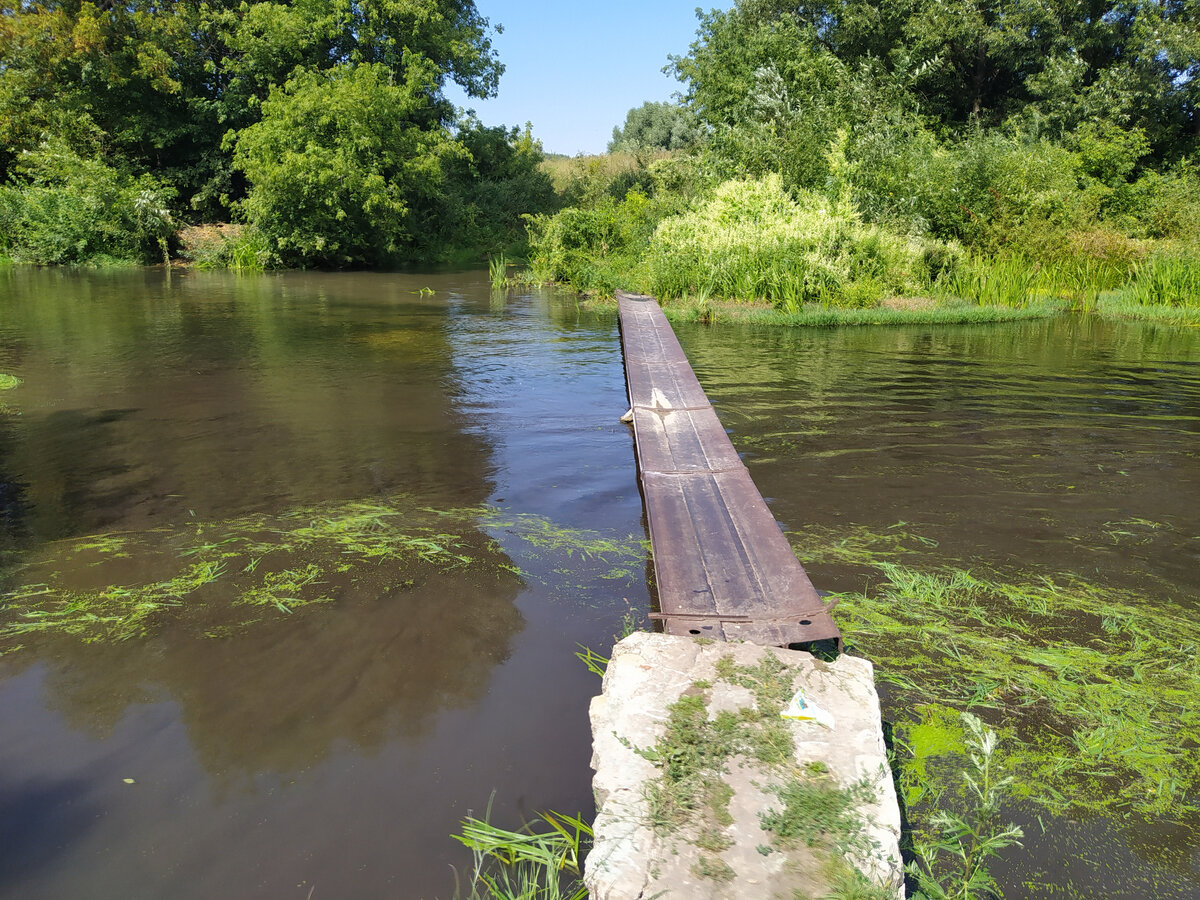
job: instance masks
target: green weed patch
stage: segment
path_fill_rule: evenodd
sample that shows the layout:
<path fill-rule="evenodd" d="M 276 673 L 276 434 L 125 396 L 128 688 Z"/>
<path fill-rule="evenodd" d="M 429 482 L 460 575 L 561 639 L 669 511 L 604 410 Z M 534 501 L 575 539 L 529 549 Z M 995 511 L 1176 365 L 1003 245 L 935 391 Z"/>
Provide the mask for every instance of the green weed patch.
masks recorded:
<path fill-rule="evenodd" d="M 287 617 L 302 609 L 358 595 L 375 596 L 404 589 L 433 576 L 458 570 L 500 573 L 509 578 L 560 579 L 568 573 L 573 582 L 605 583 L 605 579 L 642 577 L 646 551 L 644 541 L 563 528 L 536 516 L 506 515 L 492 508 L 437 510 L 422 507 L 406 497 L 315 506 L 274 516 L 252 516 L 146 532 L 93 535 L 59 542 L 17 559 L 5 574 L 0 601 L 0 653 L 12 652 L 39 638 L 63 637 L 84 642 L 122 641 L 147 636 L 168 625 L 183 625 L 210 636 L 225 635 L 267 618 Z M 501 547 L 502 543 L 515 547 L 517 562 Z"/>
<path fill-rule="evenodd" d="M 866 565 L 878 572 L 867 591 L 840 593 L 836 616 L 852 650 L 874 661 L 879 681 L 891 686 L 890 716 L 911 759 L 903 766 L 902 787 L 911 804 L 936 796 L 944 779 L 938 767 L 958 756 L 962 738 L 954 719 L 959 711 L 974 711 L 1003 733 L 1007 750 L 1005 766 L 1015 778 L 1011 793 L 1059 813 L 1087 811 L 1182 819 L 1200 810 L 1200 706 L 1194 702 L 1200 687 L 1200 626 L 1193 610 L 1161 597 L 1150 607 L 1139 594 L 1069 576 L 1035 577 L 976 572 L 956 567 L 917 567 L 892 561 L 914 549 L 903 533 L 881 534 L 876 542 L 853 530 L 841 541 L 824 536 L 833 561 Z M 822 554 L 805 535 L 808 556 Z"/>

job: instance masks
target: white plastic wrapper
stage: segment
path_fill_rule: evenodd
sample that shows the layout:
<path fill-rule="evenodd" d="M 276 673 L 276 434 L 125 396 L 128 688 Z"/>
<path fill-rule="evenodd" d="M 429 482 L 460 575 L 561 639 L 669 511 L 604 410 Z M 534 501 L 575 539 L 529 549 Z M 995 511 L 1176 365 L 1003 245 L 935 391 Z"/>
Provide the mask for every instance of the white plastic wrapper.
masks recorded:
<path fill-rule="evenodd" d="M 830 729 L 834 729 L 834 719 L 832 715 L 807 698 L 802 688 L 794 694 L 780 715 L 784 718 L 806 721 L 815 721 Z"/>

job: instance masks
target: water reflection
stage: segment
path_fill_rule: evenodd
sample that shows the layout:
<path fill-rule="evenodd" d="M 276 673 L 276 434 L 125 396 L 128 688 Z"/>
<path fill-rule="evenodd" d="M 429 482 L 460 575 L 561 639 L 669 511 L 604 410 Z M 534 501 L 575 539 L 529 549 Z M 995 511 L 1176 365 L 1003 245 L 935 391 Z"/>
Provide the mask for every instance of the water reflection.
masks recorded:
<path fill-rule="evenodd" d="M 1145 578 L 1158 579 L 1157 588 L 1195 597 L 1196 538 L 1191 497 L 1200 496 L 1200 472 L 1194 439 L 1200 431 L 1200 347 L 1193 330 L 1066 318 L 992 327 L 750 331 L 681 329 L 681 340 L 725 424 L 778 518 L 788 525 L 850 521 L 881 530 L 900 521 L 918 524 L 923 535 L 940 542 L 943 558 L 962 562 L 973 559 L 1102 573 L 1124 585 L 1145 587 Z M 1155 523 L 1153 566 L 1122 534 L 1135 519 Z"/>
<path fill-rule="evenodd" d="M 428 280 L 382 275 L 237 278 L 197 275 L 167 279 L 141 272 L 81 278 L 54 271 L 9 273 L 0 332 L 0 369 L 21 372 L 20 423 L 3 463 L 29 485 L 29 529 L 36 539 L 50 539 L 105 529 L 150 527 L 191 517 L 208 519 L 330 499 L 367 496 L 404 490 L 426 493 L 431 502 L 459 506 L 477 504 L 488 494 L 486 437 L 464 431 L 454 405 L 454 373 L 446 335 L 445 302 L 413 293 Z"/>
<path fill-rule="evenodd" d="M 394 588 L 375 598 L 342 599 L 336 608 L 316 608 L 216 640 L 181 627 L 148 640 L 99 645 L 55 640 L 50 656 L 29 654 L 25 659 L 48 658 L 44 688 L 48 705 L 62 715 L 70 726 L 99 739 L 110 737 L 129 707 L 168 696 L 175 702 L 197 760 L 214 778 L 235 780 L 266 773 L 284 775 L 308 769 L 340 747 L 371 754 L 395 736 L 413 740 L 425 733 L 439 712 L 472 706 L 486 694 L 491 669 L 509 657 L 511 643 L 524 621 L 513 603 L 522 585 L 517 577 L 495 566 L 479 567 L 477 577 L 439 575 L 414 588 Z"/>
<path fill-rule="evenodd" d="M 113 586 L 161 600 L 198 562 L 223 567 L 220 575 L 152 614 L 146 635 L 95 644 L 49 632 L 22 636 L 23 649 L 0 658 L 0 716 L 21 726 L 0 732 L 0 813 L 19 817 L 23 838 L 0 843 L 0 894 L 26 897 L 231 896 L 448 896 L 466 853 L 447 837 L 470 809 L 478 813 L 496 790 L 495 814 L 509 827 L 545 806 L 590 814 L 588 703 L 597 682 L 573 657 L 577 642 L 599 646 L 618 629 L 625 596 L 644 606 L 642 545 L 580 558 L 581 529 L 600 529 L 606 541 L 642 533 L 629 434 L 615 419 L 625 398 L 612 318 L 590 319 L 545 293 L 492 299 L 482 275 L 296 274 L 255 278 L 150 272 L 80 273 L 21 270 L 0 274 L 0 368 L 24 379 L 13 415 L 0 422 L 0 474 L 21 493 L 7 541 L 21 551 L 6 587 L 37 581 L 108 604 Z M 320 516 L 336 521 L 321 534 L 345 534 L 332 510 L 399 503 L 388 519 L 407 535 L 419 526 L 452 533 L 464 566 L 380 562 L 340 544 L 297 541 L 293 530 Z M 320 572 L 299 596 L 311 605 L 247 605 L 238 598 L 312 565 Z M 485 520 L 429 512 L 475 509 L 487 501 L 504 508 Z M 373 549 L 371 525 L 354 537 Z"/>

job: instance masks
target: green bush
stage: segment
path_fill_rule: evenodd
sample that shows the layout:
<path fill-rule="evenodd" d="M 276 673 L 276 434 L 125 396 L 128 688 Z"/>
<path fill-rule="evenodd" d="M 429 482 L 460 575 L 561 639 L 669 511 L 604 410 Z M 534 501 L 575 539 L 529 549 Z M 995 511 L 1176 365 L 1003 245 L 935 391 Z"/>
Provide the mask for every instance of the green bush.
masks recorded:
<path fill-rule="evenodd" d="M 532 276 L 535 280 L 568 283 L 582 290 L 610 293 L 621 287 L 633 287 L 638 279 L 633 272 L 637 267 L 660 215 L 645 193 L 633 190 L 620 203 L 607 195 L 588 207 L 570 207 L 552 216 L 536 215 L 527 217 Z"/>
<path fill-rule="evenodd" d="M 693 211 L 661 222 L 650 243 L 646 264 L 650 290 L 661 297 L 706 296 L 742 300 L 766 300 L 790 310 L 810 301 L 850 307 L 873 306 L 887 294 L 905 294 L 923 291 L 930 286 L 930 262 L 938 257 L 916 242 L 879 227 L 862 225 L 847 206 L 839 206 L 812 192 L 798 191 L 795 199 L 783 190 L 781 176 L 771 175 L 761 179 L 733 180 L 719 186 L 709 201 L 699 204 Z M 941 249 L 951 258 L 955 252 L 944 245 Z"/>
<path fill-rule="evenodd" d="M 73 264 L 111 261 L 146 262 L 163 259 L 175 227 L 168 209 L 168 192 L 150 175 L 132 177 L 111 166 L 97 156 L 83 157 L 59 141 L 49 141 L 20 157 L 15 175 L 9 184 L 0 187 L 0 250 L 19 262 L 39 264 Z"/>
<path fill-rule="evenodd" d="M 1135 181 L 1122 186 L 1115 191 L 1112 203 L 1113 217 L 1130 232 L 1141 237 L 1174 239 L 1200 245 L 1200 168 L 1185 161 L 1165 173 L 1147 172 Z"/>
<path fill-rule="evenodd" d="M 443 248 L 463 248 L 483 255 L 513 250 L 521 254 L 526 238 L 523 215 L 553 213 L 560 205 L 550 177 L 542 166 L 543 156 L 541 144 L 533 138 L 530 128 L 485 127 L 474 118 L 461 123 L 456 137 L 470 155 L 452 161 L 448 166 L 446 210 L 442 218 L 439 242 Z"/>
<path fill-rule="evenodd" d="M 959 145 L 943 146 L 912 160 L 914 209 L 935 236 L 953 238 L 978 249 L 1036 251 L 1056 244 L 1068 231 L 1096 222 L 1102 195 L 1081 189 L 1082 171 L 1080 160 L 1066 149 L 1042 140 L 1028 142 L 994 132 L 975 132 Z"/>
<path fill-rule="evenodd" d="M 270 242 L 272 252 L 287 266 L 318 266 L 385 265 L 420 255 L 427 233 L 435 231 L 444 200 L 445 163 L 467 154 L 445 129 L 428 125 L 428 98 L 436 83 L 437 69 L 415 57 L 399 82 L 385 65 L 365 65 L 325 73 L 299 72 L 264 103 L 262 119 L 236 136 L 235 166 L 245 173 L 250 188 L 242 209 L 248 222 Z"/>

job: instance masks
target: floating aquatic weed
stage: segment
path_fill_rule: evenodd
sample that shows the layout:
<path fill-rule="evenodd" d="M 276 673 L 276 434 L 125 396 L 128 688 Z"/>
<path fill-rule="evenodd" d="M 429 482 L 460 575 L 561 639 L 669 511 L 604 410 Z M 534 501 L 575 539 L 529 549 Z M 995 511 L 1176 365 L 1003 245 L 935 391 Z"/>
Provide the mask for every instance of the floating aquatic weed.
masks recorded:
<path fill-rule="evenodd" d="M 15 376 L 0 372 L 0 392 L 10 390 L 19 386 L 23 382 Z M 8 412 L 8 408 L 3 400 L 0 398 L 0 413 Z"/>
<path fill-rule="evenodd" d="M 565 528 L 533 515 L 508 515 L 489 508 L 430 510 L 400 496 L 296 509 L 275 516 L 255 515 L 141 532 L 93 535 L 51 544 L 35 555 L 27 554 L 6 570 L 11 590 L 0 595 L 0 646 L 11 652 L 18 637 L 64 635 L 83 641 L 123 640 L 151 633 L 170 617 L 181 620 L 205 610 L 200 633 L 223 636 L 262 619 L 262 612 L 286 614 L 351 595 L 377 596 L 411 587 L 429 576 L 483 565 L 507 578 L 525 578 L 525 570 L 536 567 L 544 582 L 570 582 L 574 594 L 581 584 L 640 579 L 646 552 L 644 542 Z M 513 548 L 503 548 L 490 531 L 514 535 Z"/>
<path fill-rule="evenodd" d="M 644 537 L 608 535 L 594 530 L 565 527 L 540 516 L 491 510 L 481 519 L 487 531 L 496 536 L 505 549 L 519 564 L 522 577 L 553 586 L 568 588 L 574 597 L 591 590 L 597 581 L 610 583 L 604 592 L 611 597 L 611 585 L 618 583 L 630 585 L 644 583 L 645 564 L 650 554 L 650 543 Z"/>
<path fill-rule="evenodd" d="M 643 559 L 650 545 L 646 539 L 630 537 L 623 539 L 607 537 L 598 532 L 579 529 L 565 528 L 540 517 L 519 516 L 511 527 L 520 538 L 534 547 L 549 554 L 563 555 L 570 559 L 579 559 L 590 561 L 610 562 L 635 558 Z"/>
<path fill-rule="evenodd" d="M 871 565 L 881 561 L 897 559 L 920 554 L 936 547 L 938 543 L 913 532 L 909 523 L 900 521 L 879 532 L 864 526 L 853 526 L 835 529 L 814 524 L 787 531 L 787 535 L 798 557 L 805 563 Z"/>
<path fill-rule="evenodd" d="M 1200 706 L 1193 701 L 1200 690 L 1200 624 L 1183 608 L 1164 602 L 1157 604 L 1153 628 L 1145 621 L 1137 595 L 1067 577 L 1007 581 L 955 569 L 920 571 L 890 563 L 878 563 L 882 580 L 868 592 L 840 593 L 837 617 L 854 649 L 876 662 L 881 680 L 897 685 L 904 695 L 893 716 L 902 738 L 921 726 L 923 708 L 986 709 L 1011 744 L 1007 762 L 1017 779 L 1012 793 L 1062 812 L 1069 809 L 1130 810 L 1146 815 L 1179 817 L 1196 810 L 1200 792 Z"/>
<path fill-rule="evenodd" d="M 87 536 L 50 545 L 36 558 L 27 558 L 7 576 L 18 584 L 0 597 L 0 642 L 34 634 L 70 636 L 85 641 L 123 640 L 146 634 L 162 623 L 164 615 L 182 616 L 204 608 L 228 621 L 206 625 L 203 633 L 222 634 L 254 620 L 234 611 L 239 607 L 272 608 L 282 614 L 336 598 L 324 582 L 336 577 L 345 592 L 367 579 L 375 595 L 389 586 L 411 584 L 417 572 L 442 572 L 499 557 L 494 545 L 478 531 L 469 513 L 438 518 L 420 514 L 406 498 L 385 502 L 354 502 L 297 510 L 275 517 L 261 515 L 145 532 Z M 127 577 L 131 558 L 143 580 L 126 584 L 115 579 Z M 108 575 L 115 582 L 94 586 Z M 145 571 L 158 574 L 145 580 Z"/>
<path fill-rule="evenodd" d="M 302 569 L 286 569 L 281 571 L 265 573 L 261 584 L 243 591 L 237 601 L 241 604 L 256 605 L 273 605 L 282 612 L 289 614 L 296 608 L 316 603 L 332 602 L 333 598 L 328 596 L 312 596 L 305 598 L 301 596 L 304 588 L 317 582 L 324 573 L 321 567 L 310 563 Z"/>
<path fill-rule="evenodd" d="M 928 737 L 939 728 L 954 730 L 952 719 L 962 710 L 976 710 L 1003 732 L 1008 750 L 1005 763 L 1016 777 L 1012 794 L 1059 812 L 1083 811 L 1132 813 L 1181 820 L 1200 811 L 1200 678 L 1200 626 L 1192 608 L 1155 596 L 1151 618 L 1142 595 L 1071 575 L 1011 575 L 979 569 L 901 565 L 921 560 L 905 527 L 882 533 L 854 526 L 846 530 L 807 528 L 790 535 L 804 561 L 858 565 L 877 571 L 866 590 L 841 593 L 835 615 L 850 647 L 875 662 L 878 681 L 889 686 L 888 712 L 900 743 L 913 749 L 913 757 L 902 766 L 902 790 L 921 803 L 942 777 L 927 776 L 927 768 L 939 769 Z M 1147 519 L 1112 523 L 1132 532 L 1155 533 L 1165 526 Z M 948 757 L 961 756 L 961 750 L 946 749 Z"/>

